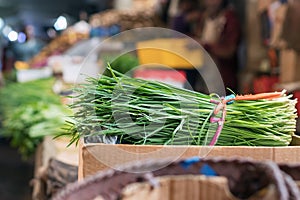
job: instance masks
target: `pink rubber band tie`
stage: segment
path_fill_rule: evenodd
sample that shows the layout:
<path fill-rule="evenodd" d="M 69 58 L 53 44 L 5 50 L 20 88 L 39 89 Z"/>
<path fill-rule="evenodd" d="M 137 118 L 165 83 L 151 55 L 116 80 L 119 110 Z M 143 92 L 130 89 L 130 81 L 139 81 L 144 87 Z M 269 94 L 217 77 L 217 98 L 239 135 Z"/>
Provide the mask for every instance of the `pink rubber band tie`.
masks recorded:
<path fill-rule="evenodd" d="M 216 108 L 215 106 L 212 116 L 210 118 L 210 123 L 218 123 L 218 126 L 216 132 L 213 137 L 209 145 L 212 146 L 216 144 L 223 128 L 225 122 L 226 112 L 226 105 L 231 104 L 235 101 L 244 100 L 249 100 L 268 99 L 273 99 L 278 98 L 286 94 L 286 90 L 284 90 L 280 92 L 263 93 L 252 95 L 237 96 L 233 95 L 234 94 L 224 97 L 220 98 L 220 101 L 213 99 L 210 100 L 210 102 L 216 104 Z M 223 111 L 221 117 L 219 118 L 216 117 L 217 115 L 221 110 Z"/>
<path fill-rule="evenodd" d="M 226 105 L 229 104 L 233 103 L 235 97 L 234 95 L 230 95 L 225 97 L 222 97 L 219 101 L 212 99 L 211 98 L 210 102 L 216 104 L 216 106 L 214 109 L 213 115 L 210 118 L 210 123 L 218 123 L 218 128 L 217 126 L 216 132 L 213 137 L 209 144 L 209 146 L 213 146 L 216 144 L 221 133 L 225 122 L 226 114 Z M 218 111 L 222 111 L 222 114 L 220 118 L 216 117 L 216 115 L 220 112 Z"/>

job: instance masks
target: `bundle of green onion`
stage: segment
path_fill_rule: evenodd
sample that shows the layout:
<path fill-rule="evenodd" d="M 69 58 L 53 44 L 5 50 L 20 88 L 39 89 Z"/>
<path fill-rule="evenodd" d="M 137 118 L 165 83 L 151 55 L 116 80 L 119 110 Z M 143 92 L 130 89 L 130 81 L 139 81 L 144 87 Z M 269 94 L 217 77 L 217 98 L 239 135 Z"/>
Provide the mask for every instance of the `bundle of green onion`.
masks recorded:
<path fill-rule="evenodd" d="M 98 135 L 108 138 L 113 136 L 117 138 L 117 143 L 130 144 L 195 145 L 208 145 L 216 133 L 218 127 L 218 123 L 210 123 L 212 117 L 221 117 L 222 111 L 215 116 L 213 116 L 216 104 L 211 102 L 211 100 L 219 101 L 218 97 L 178 88 L 160 82 L 131 78 L 112 70 L 113 77 L 110 77 L 102 75 L 99 79 L 88 79 L 88 83 L 77 89 L 78 95 L 75 101 L 71 107 L 75 110 L 74 121 L 70 122 L 71 128 L 67 134 L 73 137 L 72 142 L 77 142 L 81 136 L 91 136 Z M 291 96 L 283 94 L 280 98 L 271 99 L 249 100 L 235 101 L 231 104 L 226 106 L 226 119 L 221 133 L 217 141 L 216 145 L 222 145 L 227 146 L 236 145 L 259 146 L 285 146 L 290 144 L 296 125 L 296 112 L 295 105 L 298 100 L 293 100 Z"/>

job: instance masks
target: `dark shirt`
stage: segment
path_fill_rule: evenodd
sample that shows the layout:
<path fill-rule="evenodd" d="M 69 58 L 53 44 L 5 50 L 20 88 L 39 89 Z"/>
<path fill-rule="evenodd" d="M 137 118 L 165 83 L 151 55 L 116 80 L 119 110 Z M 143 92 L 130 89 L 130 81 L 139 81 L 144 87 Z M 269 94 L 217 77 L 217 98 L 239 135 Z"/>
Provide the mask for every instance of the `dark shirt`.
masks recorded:
<path fill-rule="evenodd" d="M 226 9 L 221 13 L 225 18 L 225 23 L 221 30 L 220 35 L 218 39 L 215 43 L 209 44 L 202 44 L 206 50 L 211 56 L 218 67 L 224 82 L 225 87 L 229 87 L 233 90 L 237 90 L 237 77 L 238 65 L 237 52 L 238 46 L 240 39 L 241 33 L 240 26 L 239 22 L 235 13 L 232 9 Z M 198 37 L 201 32 L 203 28 L 205 19 L 204 15 L 201 15 L 197 27 Z"/>
<path fill-rule="evenodd" d="M 187 35 L 190 35 L 191 33 L 190 25 L 189 24 L 186 20 L 186 18 L 185 13 L 182 13 L 180 14 L 175 17 L 174 18 L 172 24 L 172 29 Z"/>

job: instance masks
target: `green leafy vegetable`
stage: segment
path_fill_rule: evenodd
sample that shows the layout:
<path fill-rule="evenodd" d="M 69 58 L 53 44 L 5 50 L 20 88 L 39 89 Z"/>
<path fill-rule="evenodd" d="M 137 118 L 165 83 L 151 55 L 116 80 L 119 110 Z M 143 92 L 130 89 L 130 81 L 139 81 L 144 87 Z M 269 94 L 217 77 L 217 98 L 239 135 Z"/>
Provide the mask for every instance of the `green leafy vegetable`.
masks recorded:
<path fill-rule="evenodd" d="M 73 121 L 69 123 L 70 128 L 67 134 L 72 136 L 71 142 L 77 142 L 81 136 L 87 136 L 98 135 L 107 136 L 118 136 L 118 143 L 134 144 L 193 145 L 206 145 L 212 140 L 217 128 L 217 123 L 209 123 L 216 105 L 210 102 L 210 99 L 219 100 L 218 98 L 188 90 L 177 88 L 160 82 L 137 79 L 123 75 L 111 69 L 112 77 L 103 75 L 98 79 L 88 78 L 89 83 L 77 88 L 78 95 L 72 107 L 76 111 L 73 118 Z M 289 145 L 296 126 L 296 111 L 295 107 L 296 101 L 289 96 L 285 96 L 271 100 L 247 100 L 237 101 L 227 106 L 227 112 L 225 124 L 216 144 L 227 146 L 236 145 L 259 146 L 284 146 Z M 216 117 L 221 117 L 219 113 Z"/>
<path fill-rule="evenodd" d="M 45 79 L 23 83 L 11 83 L 0 90 L 1 99 L 0 100 L 0 108 L 2 127 L 0 132 L 1 136 L 10 138 L 12 146 L 17 147 L 24 158 L 29 156 L 34 153 L 35 149 L 45 135 L 56 135 L 64 126 L 65 117 L 70 114 L 70 110 L 69 110 L 61 104 L 59 97 L 50 90 L 54 82 L 54 79 Z"/>
<path fill-rule="evenodd" d="M 136 56 L 135 56 L 128 53 L 117 57 L 118 58 L 106 58 L 105 64 L 106 63 L 110 63 L 110 65 L 109 67 L 117 71 L 122 74 L 127 74 L 127 73 L 131 75 L 132 69 L 133 69 L 140 64 Z M 104 72 L 103 75 L 107 76 L 112 77 L 111 71 L 107 68 Z"/>

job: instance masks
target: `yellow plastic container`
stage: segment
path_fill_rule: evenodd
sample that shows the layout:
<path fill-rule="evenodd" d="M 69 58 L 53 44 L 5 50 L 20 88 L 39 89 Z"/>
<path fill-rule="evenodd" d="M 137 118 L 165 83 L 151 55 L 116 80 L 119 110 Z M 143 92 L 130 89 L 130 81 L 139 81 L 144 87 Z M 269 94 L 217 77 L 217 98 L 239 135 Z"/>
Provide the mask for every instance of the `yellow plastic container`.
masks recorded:
<path fill-rule="evenodd" d="M 161 65 L 174 68 L 180 68 L 182 69 L 200 67 L 203 65 L 203 53 L 201 48 L 192 49 L 188 48 L 189 43 L 189 39 L 177 39 L 171 38 L 173 39 L 159 39 L 149 40 L 137 43 L 137 54 L 141 65 L 150 65 L 148 64 L 154 65 L 156 64 L 161 66 Z"/>

